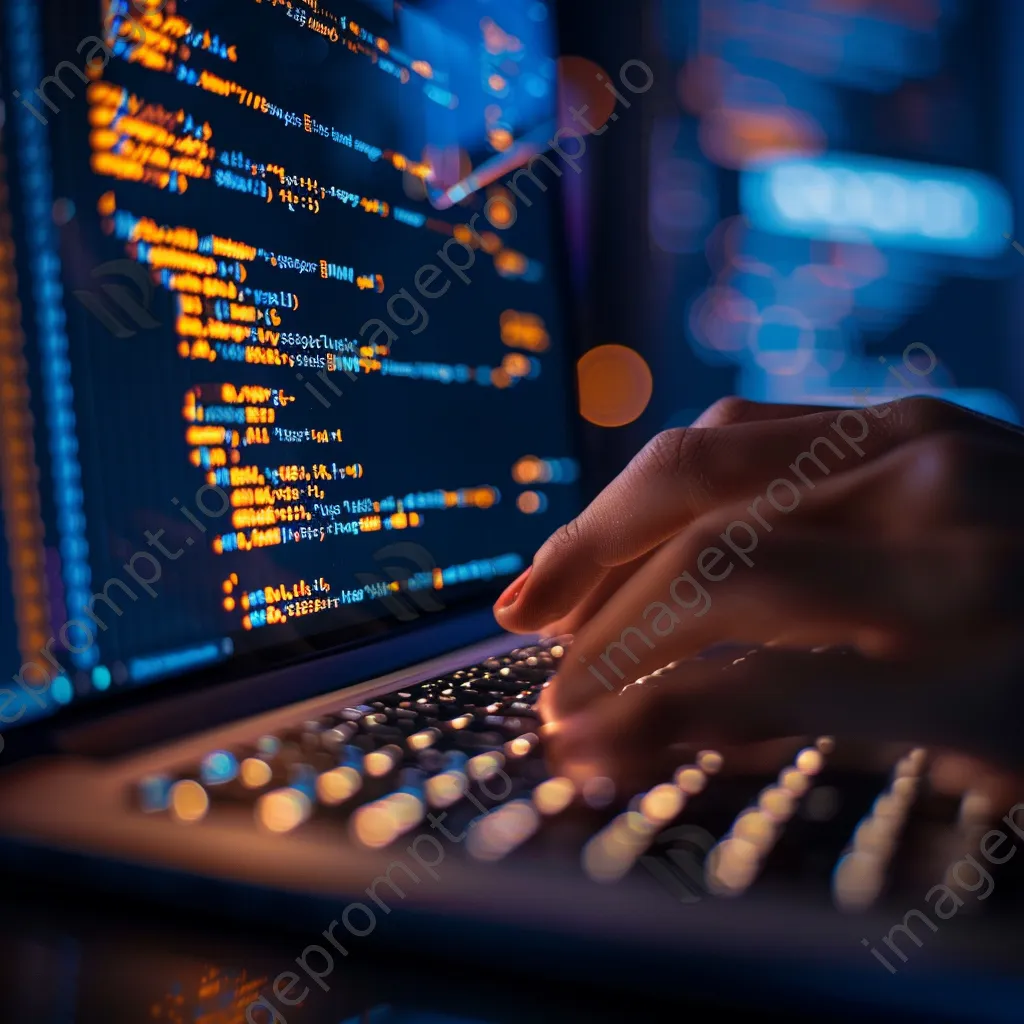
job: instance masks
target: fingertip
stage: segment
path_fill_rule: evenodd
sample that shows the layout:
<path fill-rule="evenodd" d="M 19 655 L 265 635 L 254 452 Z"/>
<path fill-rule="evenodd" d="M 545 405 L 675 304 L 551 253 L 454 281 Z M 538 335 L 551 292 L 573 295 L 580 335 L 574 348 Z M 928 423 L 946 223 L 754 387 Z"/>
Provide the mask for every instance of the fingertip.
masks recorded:
<path fill-rule="evenodd" d="M 512 581 L 495 602 L 494 608 L 496 613 L 505 611 L 512 608 L 518 601 L 532 569 L 532 565 L 526 568 L 516 579 Z"/>
<path fill-rule="evenodd" d="M 494 607 L 493 612 L 496 620 L 501 627 L 508 632 L 518 634 L 529 634 L 538 632 L 528 612 L 524 613 L 519 604 L 506 608 Z"/>
<path fill-rule="evenodd" d="M 505 590 L 499 597 L 493 607 L 493 613 L 500 626 L 510 632 L 524 633 L 533 631 L 534 627 L 523 614 L 523 593 L 533 568 L 532 564 L 518 576 Z"/>

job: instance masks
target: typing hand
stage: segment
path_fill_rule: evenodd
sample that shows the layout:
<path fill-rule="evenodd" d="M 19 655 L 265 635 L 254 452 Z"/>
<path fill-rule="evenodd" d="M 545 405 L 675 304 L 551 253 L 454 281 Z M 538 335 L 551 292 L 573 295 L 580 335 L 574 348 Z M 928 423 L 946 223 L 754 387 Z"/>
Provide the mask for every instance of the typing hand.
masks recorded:
<path fill-rule="evenodd" d="M 681 663 L 544 726 L 546 749 L 554 770 L 580 781 L 592 776 L 608 776 L 629 793 L 670 777 L 677 766 L 694 762 L 699 750 L 711 748 L 723 754 L 726 770 L 758 772 L 775 769 L 810 739 L 827 734 L 837 739 L 837 754 L 850 753 L 860 768 L 877 760 L 877 768 L 887 771 L 908 745 L 928 747 L 932 752 L 933 785 L 952 793 L 981 789 L 999 803 L 1024 797 L 1024 752 L 1019 731 L 1024 709 L 1024 641 L 1001 653 L 978 650 L 967 665 L 924 666 L 913 658 L 874 659 L 842 647 L 813 651 L 763 647 L 746 654 L 705 658 Z"/>
<path fill-rule="evenodd" d="M 729 401 L 715 405 L 692 428 L 659 434 L 576 520 L 560 529 L 538 552 L 530 572 L 510 588 L 494 609 L 500 624 L 513 631 L 571 631 L 577 638 L 543 700 L 548 719 L 560 719 L 673 661 L 690 658 L 716 644 L 850 645 L 926 680 L 934 668 L 965 665 L 982 649 L 997 655 L 1013 642 L 1024 616 L 1024 528 L 1020 525 L 1024 489 L 1024 435 L 1004 424 L 931 398 L 911 398 L 863 410 L 811 409 Z M 932 700 L 924 682 L 913 690 L 914 708 L 925 714 Z"/>

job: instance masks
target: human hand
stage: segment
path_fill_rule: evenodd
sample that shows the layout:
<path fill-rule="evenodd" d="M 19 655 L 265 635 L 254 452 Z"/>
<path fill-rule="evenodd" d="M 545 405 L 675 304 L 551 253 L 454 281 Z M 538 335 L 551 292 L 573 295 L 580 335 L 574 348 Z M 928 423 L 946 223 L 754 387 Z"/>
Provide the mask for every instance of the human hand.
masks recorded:
<path fill-rule="evenodd" d="M 930 748 L 933 787 L 956 796 L 970 790 L 983 793 L 1000 805 L 1024 797 L 1024 757 L 1018 729 L 1024 707 L 1024 641 L 999 653 L 978 649 L 969 664 L 927 665 L 914 658 L 873 659 L 848 648 L 808 650 L 763 647 L 748 652 L 690 660 L 625 687 L 617 696 L 598 698 L 581 710 L 543 726 L 546 751 L 553 770 L 581 782 L 595 775 L 613 779 L 623 792 L 638 792 L 671 776 L 678 766 L 695 762 L 699 751 L 711 748 L 723 755 L 725 771 L 756 773 L 775 771 L 813 738 L 826 735 L 837 741 L 833 763 L 887 771 L 909 745 Z"/>
<path fill-rule="evenodd" d="M 1018 525 L 1024 478 L 1024 439 L 1019 430 L 932 398 L 910 398 L 865 410 L 817 409 L 757 405 L 733 400 L 713 406 L 693 427 L 657 436 L 578 518 L 556 533 L 539 551 L 530 573 L 495 609 L 501 625 L 513 630 L 569 629 L 578 635 L 542 705 L 549 718 L 558 719 L 672 661 L 692 656 L 718 643 L 848 644 L 877 656 L 910 659 L 919 671 L 1011 642 L 1021 618 L 1020 571 L 1024 566 L 1024 535 Z"/>

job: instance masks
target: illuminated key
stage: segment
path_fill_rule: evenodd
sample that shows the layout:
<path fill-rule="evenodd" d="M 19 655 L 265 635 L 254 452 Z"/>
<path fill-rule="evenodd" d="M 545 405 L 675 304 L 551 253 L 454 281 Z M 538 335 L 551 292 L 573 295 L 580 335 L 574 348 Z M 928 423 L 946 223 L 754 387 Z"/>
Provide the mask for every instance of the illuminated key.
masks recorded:
<path fill-rule="evenodd" d="M 978 850 L 984 833 L 994 825 L 998 812 L 992 798 L 987 794 L 978 790 L 968 790 L 962 797 L 958 811 L 957 826 L 958 835 L 957 840 L 959 859 L 952 858 L 946 869 L 943 881 L 946 887 L 955 891 L 956 887 L 963 888 L 965 884 L 958 874 L 963 864 L 963 858 Z"/>
<path fill-rule="evenodd" d="M 800 751 L 795 759 L 794 764 L 798 771 L 805 775 L 810 776 L 818 774 L 821 771 L 824 764 L 824 757 L 821 751 L 816 748 L 809 747 Z"/>
<path fill-rule="evenodd" d="M 753 882 L 757 876 L 761 861 L 761 852 L 756 845 L 745 839 L 729 836 L 711 850 L 706 861 L 705 880 L 709 891 L 720 896 L 737 896 L 747 889 Z"/>
<path fill-rule="evenodd" d="M 721 769 L 724 762 L 724 758 L 719 752 L 712 750 L 705 750 L 698 753 L 696 761 L 697 767 L 707 775 L 713 775 L 718 773 Z"/>
<path fill-rule="evenodd" d="M 886 863 L 893 852 L 898 837 L 899 823 L 893 819 L 867 817 L 861 821 L 854 832 L 852 844 L 854 851 L 869 853 Z"/>
<path fill-rule="evenodd" d="M 426 808 L 422 773 L 409 768 L 403 775 L 403 785 L 398 791 L 362 807 L 355 812 L 350 822 L 350 830 L 354 838 L 367 847 L 377 849 L 385 847 L 407 832 L 419 825 L 425 817 Z"/>
<path fill-rule="evenodd" d="M 756 877 L 760 866 L 775 845 L 785 825 L 794 813 L 798 802 L 811 788 L 811 777 L 821 771 L 825 757 L 817 747 L 808 747 L 798 753 L 794 765 L 781 770 L 777 785 L 765 788 L 759 796 L 757 805 L 739 813 L 727 835 L 712 852 L 707 861 L 708 887 L 722 895 L 735 895 L 749 887 Z"/>
<path fill-rule="evenodd" d="M 581 864 L 586 875 L 593 880 L 602 883 L 610 883 L 618 880 L 626 874 L 650 845 L 657 831 L 657 826 L 641 813 L 627 811 L 616 818 L 586 843 L 581 854 Z"/>
<path fill-rule="evenodd" d="M 926 762 L 926 753 L 922 750 L 901 759 L 894 768 L 891 786 L 875 800 L 871 812 L 858 823 L 851 840 L 851 851 L 838 862 L 834 873 L 832 889 L 834 903 L 842 910 L 861 910 L 871 905 L 879 896 L 884 886 L 886 871 L 896 850 L 900 835 L 918 790 L 918 777 Z"/>
<path fill-rule="evenodd" d="M 218 750 L 207 755 L 200 764 L 200 779 L 205 786 L 213 786 L 222 784 L 232 781 L 238 775 L 238 764 L 235 756 L 228 751 Z"/>
<path fill-rule="evenodd" d="M 316 792 L 318 800 L 323 804 L 329 806 L 337 806 L 358 793 L 362 786 L 362 777 L 358 771 L 351 767 L 338 767 L 318 775 L 316 783 Z"/>
<path fill-rule="evenodd" d="M 779 776 L 779 784 L 784 788 L 790 791 L 795 797 L 801 797 L 807 793 L 811 786 L 811 782 L 808 776 L 799 771 L 795 766 L 791 766 L 782 770 Z"/>
<path fill-rule="evenodd" d="M 749 809 L 739 815 L 733 825 L 731 833 L 736 838 L 745 840 L 753 845 L 762 856 L 770 850 L 779 832 L 779 824 L 771 815 L 760 809 Z"/>
<path fill-rule="evenodd" d="M 687 765 L 676 770 L 674 777 L 675 785 L 687 795 L 697 795 L 705 788 L 707 779 L 703 771 L 695 765 Z"/>
<path fill-rule="evenodd" d="M 783 823 L 789 820 L 795 812 L 797 801 L 796 796 L 789 790 L 781 786 L 774 786 L 764 789 L 759 798 L 758 807 L 777 822 Z"/>
<path fill-rule="evenodd" d="M 576 794 L 576 787 L 571 779 L 564 777 L 552 777 L 542 782 L 535 787 L 532 793 L 533 802 L 538 811 L 544 816 L 552 816 L 560 813 L 571 804 Z"/>
<path fill-rule="evenodd" d="M 466 763 L 466 773 L 472 781 L 487 781 L 499 773 L 503 767 L 505 762 L 504 754 L 498 752 L 486 752 L 473 757 Z"/>
<path fill-rule="evenodd" d="M 437 809 L 443 809 L 451 806 L 463 798 L 468 790 L 469 783 L 468 779 L 464 773 L 455 771 L 446 771 L 433 776 L 427 781 L 425 789 L 427 800 L 431 807 Z"/>
<path fill-rule="evenodd" d="M 248 789 L 259 789 L 269 784 L 274 774 L 268 762 L 256 757 L 249 757 L 242 761 L 239 772 L 242 785 Z"/>
<path fill-rule="evenodd" d="M 467 838 L 467 849 L 471 856 L 481 860 L 494 861 L 506 856 L 533 836 L 539 828 L 541 816 L 529 800 L 519 799 L 503 805 L 477 819 L 470 828 Z"/>
<path fill-rule="evenodd" d="M 927 750 L 923 748 L 915 748 L 908 754 L 908 759 L 913 770 L 914 774 L 920 774 L 923 770 L 927 761 Z"/>
<path fill-rule="evenodd" d="M 408 736 L 407 742 L 410 748 L 417 751 L 427 749 L 435 744 L 437 740 L 441 737 L 441 731 L 435 728 L 428 728 Z"/>
<path fill-rule="evenodd" d="M 173 816 L 181 823 L 195 823 L 204 818 L 209 808 L 209 798 L 203 786 L 193 780 L 179 780 L 170 789 L 170 805 Z"/>
<path fill-rule="evenodd" d="M 871 852 L 855 850 L 841 858 L 833 875 L 832 888 L 834 902 L 841 910 L 852 911 L 861 910 L 871 905 L 878 897 L 884 884 L 886 860 Z"/>
<path fill-rule="evenodd" d="M 365 774 L 378 779 L 388 774 L 401 762 L 403 755 L 401 748 L 392 744 L 366 754 L 363 762 Z"/>
<path fill-rule="evenodd" d="M 309 819 L 313 807 L 312 802 L 305 792 L 295 787 L 284 787 L 263 795 L 258 800 L 255 809 L 255 816 L 258 823 L 269 832 L 279 834 L 290 832 Z"/>
<path fill-rule="evenodd" d="M 524 757 L 534 750 L 539 742 L 538 736 L 534 733 L 526 733 L 505 743 L 504 750 L 506 757 L 512 759 Z"/>
<path fill-rule="evenodd" d="M 686 794 L 674 784 L 665 783 L 654 787 L 645 794 L 639 802 L 638 809 L 643 816 L 653 823 L 658 824 L 664 824 L 675 818 L 683 809 L 686 799 Z"/>
<path fill-rule="evenodd" d="M 906 799 L 901 798 L 893 792 L 887 792 L 876 798 L 870 815 L 877 819 L 890 819 L 902 822 L 906 815 L 908 807 Z"/>
<path fill-rule="evenodd" d="M 895 778 L 904 777 L 916 777 L 922 774 L 927 758 L 927 752 L 921 748 L 916 748 L 900 759 L 895 767 L 893 774 Z"/>
<path fill-rule="evenodd" d="M 474 715 L 468 714 L 457 717 L 448 723 L 451 729 L 458 730 L 462 730 L 472 723 Z"/>
<path fill-rule="evenodd" d="M 920 781 L 918 777 L 912 776 L 903 776 L 895 778 L 891 786 L 891 790 L 894 795 L 909 802 L 916 796 Z"/>
<path fill-rule="evenodd" d="M 465 770 L 467 759 L 466 755 L 460 751 L 452 751 L 445 758 L 444 770 L 427 778 L 424 784 L 425 797 L 430 807 L 437 809 L 443 809 L 452 806 L 464 797 L 469 787 L 469 780 Z"/>

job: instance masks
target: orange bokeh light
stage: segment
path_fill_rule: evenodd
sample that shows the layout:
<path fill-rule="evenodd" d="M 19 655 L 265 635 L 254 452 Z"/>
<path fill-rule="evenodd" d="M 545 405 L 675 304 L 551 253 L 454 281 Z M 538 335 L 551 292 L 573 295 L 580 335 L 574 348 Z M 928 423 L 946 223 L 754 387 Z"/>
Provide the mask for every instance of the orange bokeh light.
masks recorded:
<path fill-rule="evenodd" d="M 485 208 L 485 214 L 488 220 L 495 228 L 504 229 L 513 223 L 516 218 L 515 209 L 515 201 L 509 191 L 496 185 L 488 190 L 488 202 Z"/>
<path fill-rule="evenodd" d="M 502 369 L 511 377 L 523 377 L 529 374 L 531 370 L 531 365 L 529 359 L 520 353 L 508 353 L 502 361 Z"/>
<path fill-rule="evenodd" d="M 529 455 L 523 457 L 516 462 L 512 469 L 512 477 L 515 482 L 521 484 L 529 484 L 540 480 L 542 465 L 541 460 L 534 456 Z"/>
<path fill-rule="evenodd" d="M 507 128 L 501 127 L 490 129 L 489 136 L 489 141 L 492 147 L 499 152 L 507 150 L 511 146 L 513 141 L 513 136 Z"/>
<path fill-rule="evenodd" d="M 509 309 L 502 312 L 499 320 L 502 342 L 509 347 L 520 347 L 535 352 L 545 351 L 549 347 L 550 339 L 542 318 L 535 314 Z"/>
<path fill-rule="evenodd" d="M 539 495 L 533 491 L 525 491 L 520 494 L 517 499 L 517 506 L 520 511 L 527 514 L 532 514 L 536 512 L 540 509 L 541 503 Z"/>
<path fill-rule="evenodd" d="M 523 254 L 515 250 L 505 249 L 495 256 L 495 266 L 499 273 L 510 276 L 522 275 L 527 270 L 527 260 Z"/>
<path fill-rule="evenodd" d="M 639 353 L 623 345 L 605 344 L 590 350 L 581 357 L 577 363 L 580 415 L 589 422 L 602 427 L 619 427 L 635 421 L 647 407 L 653 391 L 653 378 L 647 363 Z"/>
<path fill-rule="evenodd" d="M 614 96 L 604 85 L 611 78 L 600 66 L 580 56 L 561 56 L 557 62 L 558 100 L 558 115 L 559 127 L 564 127 L 582 135 L 589 134 L 589 129 L 599 129 L 607 123 L 613 114 L 616 102 Z M 571 107 L 579 111 L 579 122 L 572 117 Z"/>

